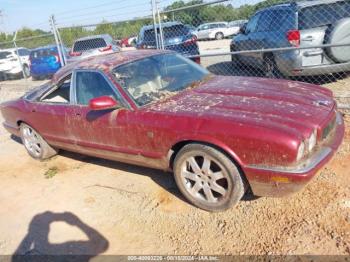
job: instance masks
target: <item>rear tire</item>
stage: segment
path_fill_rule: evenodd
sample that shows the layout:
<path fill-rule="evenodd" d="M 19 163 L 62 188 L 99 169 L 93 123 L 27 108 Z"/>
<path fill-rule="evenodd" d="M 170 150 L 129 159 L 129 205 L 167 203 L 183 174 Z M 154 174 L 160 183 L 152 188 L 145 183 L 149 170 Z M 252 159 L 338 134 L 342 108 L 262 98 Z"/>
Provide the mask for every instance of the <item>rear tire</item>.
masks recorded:
<path fill-rule="evenodd" d="M 30 75 L 30 70 L 28 66 L 29 65 L 23 65 L 23 72 L 26 78 L 28 78 Z"/>
<path fill-rule="evenodd" d="M 55 149 L 50 146 L 41 136 L 35 129 L 28 125 L 24 123 L 23 122 L 20 126 L 20 130 L 22 141 L 29 155 L 35 159 L 42 160 L 47 159 L 57 154 L 58 150 Z"/>
<path fill-rule="evenodd" d="M 202 209 L 213 212 L 226 210 L 237 204 L 244 194 L 246 189 L 246 184 L 245 179 L 233 161 L 223 153 L 212 147 L 205 145 L 204 144 L 188 144 L 181 149 L 176 156 L 174 162 L 174 170 L 175 180 L 179 189 L 189 202 Z"/>
<path fill-rule="evenodd" d="M 265 77 L 270 78 L 283 78 L 283 75 L 279 70 L 276 63 L 273 55 L 267 55 L 265 56 L 264 57 L 264 63 L 263 68 Z"/>
<path fill-rule="evenodd" d="M 215 39 L 218 40 L 222 40 L 224 38 L 224 34 L 221 32 L 219 32 L 215 34 Z"/>

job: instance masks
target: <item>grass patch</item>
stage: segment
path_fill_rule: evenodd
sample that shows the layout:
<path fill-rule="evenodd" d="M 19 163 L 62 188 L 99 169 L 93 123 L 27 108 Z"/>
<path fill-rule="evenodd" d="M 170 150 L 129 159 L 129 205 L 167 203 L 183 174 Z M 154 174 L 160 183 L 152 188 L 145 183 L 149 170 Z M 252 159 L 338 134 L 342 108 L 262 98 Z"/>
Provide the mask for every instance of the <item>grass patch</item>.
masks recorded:
<path fill-rule="evenodd" d="M 49 179 L 54 177 L 58 172 L 58 169 L 55 165 L 54 167 L 50 167 L 45 173 L 44 175 L 46 179 Z"/>

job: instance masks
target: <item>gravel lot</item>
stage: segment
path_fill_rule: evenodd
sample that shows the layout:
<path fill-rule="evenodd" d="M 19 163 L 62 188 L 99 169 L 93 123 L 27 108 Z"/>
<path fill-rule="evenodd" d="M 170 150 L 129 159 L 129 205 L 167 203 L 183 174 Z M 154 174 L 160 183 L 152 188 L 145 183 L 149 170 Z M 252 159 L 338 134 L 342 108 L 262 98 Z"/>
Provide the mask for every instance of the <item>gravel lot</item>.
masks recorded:
<path fill-rule="evenodd" d="M 339 151 L 334 158 L 303 191 L 287 198 L 253 198 L 248 196 L 237 206 L 226 212 L 218 213 L 209 213 L 196 208 L 185 201 L 177 189 L 171 174 L 155 170 L 64 152 L 48 161 L 38 162 L 29 157 L 18 140 L 11 137 L 0 127 L 0 254 L 27 253 L 82 253 L 94 255 L 99 253 L 110 254 L 282 254 L 350 254 L 350 117 L 346 114 L 346 137 Z M 41 82 L 18 80 L 0 83 L 0 102 L 19 96 L 26 90 Z M 345 78 L 325 84 L 339 96 L 350 93 L 350 80 Z M 343 103 L 347 98 L 341 98 Z"/>

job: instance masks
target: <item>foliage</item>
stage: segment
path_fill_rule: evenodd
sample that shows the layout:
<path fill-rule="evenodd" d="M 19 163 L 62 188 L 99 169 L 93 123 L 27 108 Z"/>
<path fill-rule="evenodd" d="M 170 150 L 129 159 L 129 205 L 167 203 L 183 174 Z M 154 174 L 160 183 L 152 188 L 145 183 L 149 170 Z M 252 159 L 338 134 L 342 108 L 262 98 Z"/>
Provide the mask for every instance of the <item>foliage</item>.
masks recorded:
<path fill-rule="evenodd" d="M 278 3 L 285 2 L 285 0 L 266 0 L 253 5 L 243 5 L 237 8 L 234 7 L 230 4 L 223 4 L 209 5 L 182 10 L 163 14 L 163 21 L 179 21 L 186 24 L 197 26 L 201 23 L 219 21 L 230 21 L 242 19 L 247 19 L 258 10 Z M 115 39 L 121 39 L 125 37 L 133 36 L 138 34 L 141 27 L 152 23 L 152 19 L 138 19 L 138 20 L 110 23 L 103 21 L 95 27 L 79 27 L 63 28 L 59 30 L 62 39 L 66 46 L 70 47 L 76 39 L 85 36 L 99 34 L 109 34 Z M 42 46 L 55 43 L 54 37 L 51 32 L 47 32 L 39 29 L 33 30 L 25 27 L 17 32 L 17 39 L 16 43 L 18 47 L 21 46 L 31 48 Z M 203 0 L 194 0 L 186 2 L 179 0 L 166 7 L 163 11 L 167 11 L 203 3 Z M 2 42 L 12 41 L 14 34 L 0 33 L 0 48 L 14 47 L 12 43 L 3 44 Z M 31 38 L 33 37 L 44 35 L 44 36 L 36 38 Z M 20 39 L 26 39 L 21 41 Z"/>

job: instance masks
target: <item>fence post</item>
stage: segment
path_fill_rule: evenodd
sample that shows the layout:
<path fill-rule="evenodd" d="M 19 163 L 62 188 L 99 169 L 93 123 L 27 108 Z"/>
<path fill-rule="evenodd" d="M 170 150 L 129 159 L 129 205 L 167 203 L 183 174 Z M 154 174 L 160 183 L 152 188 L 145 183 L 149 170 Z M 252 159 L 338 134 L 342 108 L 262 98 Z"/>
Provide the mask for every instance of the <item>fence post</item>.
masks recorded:
<path fill-rule="evenodd" d="M 155 6 L 158 18 L 159 25 L 160 37 L 160 49 L 164 49 L 164 44 L 163 33 L 162 29 L 161 20 L 160 14 L 158 6 L 158 0 L 154 0 L 155 2 Z"/>
<path fill-rule="evenodd" d="M 60 60 L 60 63 L 62 67 L 66 64 L 65 63 L 63 56 L 62 55 L 61 45 L 62 46 L 59 41 L 57 34 L 57 30 L 56 28 L 54 15 L 50 16 L 50 22 L 51 26 L 54 36 L 57 47 Z"/>
<path fill-rule="evenodd" d="M 16 42 L 17 35 L 17 31 L 16 30 L 13 40 L 13 44 L 15 48 L 19 63 L 20 63 L 21 71 L 22 69 L 22 74 L 25 80 L 26 78 L 27 80 L 27 77 L 24 71 L 23 65 L 22 62 L 18 49 Z"/>
<path fill-rule="evenodd" d="M 151 0 L 152 11 L 153 21 L 154 30 L 155 36 L 156 45 L 156 49 L 159 49 L 158 38 L 156 23 L 156 18 L 155 5 L 154 1 L 155 3 L 155 0 Z"/>

